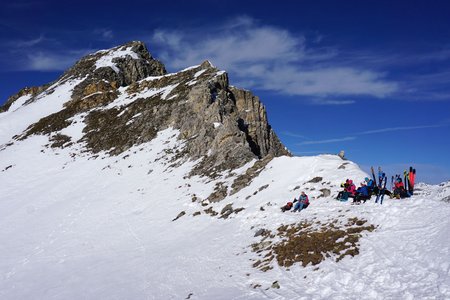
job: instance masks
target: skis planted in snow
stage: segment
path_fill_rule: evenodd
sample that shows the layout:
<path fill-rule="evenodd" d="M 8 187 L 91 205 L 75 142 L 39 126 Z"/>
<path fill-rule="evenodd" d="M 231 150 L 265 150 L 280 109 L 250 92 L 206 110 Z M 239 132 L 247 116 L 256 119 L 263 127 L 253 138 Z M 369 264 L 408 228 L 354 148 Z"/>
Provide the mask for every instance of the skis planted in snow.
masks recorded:
<path fill-rule="evenodd" d="M 406 191 L 410 190 L 408 189 L 409 185 L 408 174 L 406 170 L 405 169 L 403 176 L 404 174 L 404 187 Z"/>
<path fill-rule="evenodd" d="M 382 174 L 382 176 L 380 180 L 380 188 L 376 198 L 375 203 L 378 203 L 378 200 L 380 200 L 380 204 L 384 203 L 383 202 L 384 197 L 386 188 L 387 180 L 387 176 L 384 174 Z"/>
<path fill-rule="evenodd" d="M 381 189 L 383 184 L 383 180 L 386 176 L 387 175 L 383 172 L 381 167 L 378 167 L 378 188 Z"/>
<path fill-rule="evenodd" d="M 374 183 L 374 186 L 377 186 L 377 180 L 376 179 L 374 169 L 372 165 L 371 170 L 371 171 Z"/>
<path fill-rule="evenodd" d="M 412 167 L 410 167 L 409 178 L 409 191 L 411 195 L 413 195 L 415 180 L 416 170 Z"/>

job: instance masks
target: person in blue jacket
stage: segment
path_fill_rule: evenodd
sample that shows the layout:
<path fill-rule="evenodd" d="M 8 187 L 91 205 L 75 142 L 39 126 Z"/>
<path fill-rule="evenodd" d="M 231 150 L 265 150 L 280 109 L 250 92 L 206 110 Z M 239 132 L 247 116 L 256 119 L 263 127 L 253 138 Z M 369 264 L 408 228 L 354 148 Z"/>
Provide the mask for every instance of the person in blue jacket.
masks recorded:
<path fill-rule="evenodd" d="M 365 179 L 365 180 L 368 191 L 368 194 L 371 195 L 375 192 L 376 192 L 375 189 L 375 184 L 373 180 L 368 178 L 367 176 Z"/>
<path fill-rule="evenodd" d="M 364 204 L 367 200 L 369 200 L 371 196 L 369 193 L 369 191 L 368 186 L 363 183 L 361 183 L 361 186 L 357 189 L 355 198 L 354 199 L 353 203 L 359 203 L 364 200 Z"/>

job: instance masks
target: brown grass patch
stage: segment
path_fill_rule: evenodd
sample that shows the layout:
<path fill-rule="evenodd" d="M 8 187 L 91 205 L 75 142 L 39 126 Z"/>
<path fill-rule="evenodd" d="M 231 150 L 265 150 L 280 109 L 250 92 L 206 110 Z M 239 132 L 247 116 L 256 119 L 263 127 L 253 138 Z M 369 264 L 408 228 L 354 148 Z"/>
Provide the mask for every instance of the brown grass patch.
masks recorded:
<path fill-rule="evenodd" d="M 333 258 L 337 262 L 341 260 L 346 256 L 354 256 L 359 254 L 359 239 L 364 231 L 371 232 L 375 229 L 375 225 L 365 225 L 368 221 L 356 218 L 344 220 L 335 219 L 327 221 L 326 223 L 318 222 L 313 223 L 306 221 L 298 224 L 282 225 L 277 230 L 276 241 L 270 236 L 265 235 L 259 243 L 252 244 L 252 251 L 258 254 L 261 258 L 255 261 L 253 266 L 265 272 L 270 268 L 274 259 L 279 265 L 287 268 L 297 263 L 305 267 L 309 264 L 313 265 L 317 265 L 328 258 Z"/>

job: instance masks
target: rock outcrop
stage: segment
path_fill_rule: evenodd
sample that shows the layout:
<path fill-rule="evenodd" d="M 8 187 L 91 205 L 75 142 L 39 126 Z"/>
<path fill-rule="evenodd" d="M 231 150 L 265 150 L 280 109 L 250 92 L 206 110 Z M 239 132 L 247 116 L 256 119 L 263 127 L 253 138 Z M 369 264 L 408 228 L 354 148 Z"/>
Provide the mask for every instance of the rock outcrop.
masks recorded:
<path fill-rule="evenodd" d="M 20 97 L 29 95 L 31 99 L 32 98 L 39 94 L 46 89 L 49 85 L 48 83 L 47 85 L 36 87 L 26 87 L 22 89 L 17 93 L 8 98 L 4 105 L 0 107 L 0 113 L 2 112 L 6 112 L 15 101 L 20 98 Z"/>
<path fill-rule="evenodd" d="M 84 143 L 86 148 L 93 153 L 106 151 L 112 155 L 117 155 L 133 146 L 152 140 L 160 130 L 171 127 L 180 130 L 179 138 L 185 141 L 183 149 L 174 149 L 177 153 L 177 157 L 181 162 L 190 159 L 199 161 L 190 175 L 205 175 L 214 177 L 222 171 L 237 168 L 252 160 L 290 154 L 277 137 L 268 122 L 265 108 L 258 98 L 248 91 L 230 86 L 227 73 L 219 70 L 207 61 L 197 66 L 186 69 L 176 73 L 167 74 L 164 65 L 153 58 L 142 42 L 133 42 L 107 50 L 99 51 L 83 58 L 67 71 L 54 83 L 37 89 L 34 94 L 51 93 L 55 86 L 75 79 L 82 80 L 75 87 L 60 111 L 45 117 L 30 125 L 24 133 L 15 138 L 21 140 L 35 134 L 57 135 L 63 129 L 71 125 L 75 116 L 82 116 L 85 125 L 82 138 L 76 141 L 68 141 L 65 136 L 65 143 Z M 11 98 L 2 109 L 7 110 L 9 105 L 20 96 L 16 95 Z M 33 95 L 28 103 L 36 100 L 45 101 L 45 97 Z"/>

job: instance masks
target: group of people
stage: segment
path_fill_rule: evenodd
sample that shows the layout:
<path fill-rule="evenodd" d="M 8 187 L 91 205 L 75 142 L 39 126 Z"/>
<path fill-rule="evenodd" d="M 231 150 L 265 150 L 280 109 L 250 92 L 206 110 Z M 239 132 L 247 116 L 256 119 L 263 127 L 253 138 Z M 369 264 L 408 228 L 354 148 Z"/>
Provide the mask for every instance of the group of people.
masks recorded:
<path fill-rule="evenodd" d="M 357 204 L 364 203 L 374 195 L 376 196 L 375 203 L 383 204 L 384 196 L 387 195 L 391 198 L 395 198 L 397 199 L 409 197 L 413 196 L 416 170 L 411 167 L 408 173 L 405 169 L 403 179 L 401 175 L 392 176 L 391 181 L 391 190 L 386 187 L 388 179 L 386 175 L 379 166 L 378 171 L 378 181 L 376 178 L 372 167 L 372 180 L 367 176 L 357 189 L 352 179 L 348 179 L 340 185 L 343 189 L 335 199 L 342 201 L 348 201 L 349 198 L 353 198 L 352 204 Z M 293 212 L 301 211 L 309 206 L 309 200 L 305 192 L 301 192 L 299 199 L 295 199 L 280 208 L 283 212 L 291 210 L 293 207 Z"/>
<path fill-rule="evenodd" d="M 372 195 L 377 195 L 376 204 L 379 200 L 382 205 L 385 194 L 390 195 L 390 191 L 383 186 L 376 185 L 374 180 L 367 177 L 363 180 L 365 181 L 359 184 L 361 185 L 357 188 L 351 179 L 348 179 L 340 186 L 344 189 L 338 195 L 335 199 L 342 201 L 348 201 L 349 198 L 353 198 L 353 203 L 357 204 L 364 203 L 371 198 Z"/>
<path fill-rule="evenodd" d="M 385 173 L 379 167 L 378 172 L 378 181 L 377 181 L 372 167 L 372 171 L 373 179 L 366 177 L 363 183 L 361 183 L 359 188 L 356 187 L 352 180 L 348 179 L 340 186 L 344 188 L 338 195 L 336 199 L 342 201 L 346 201 L 350 198 L 353 198 L 353 203 L 360 204 L 362 200 L 364 203 L 371 198 L 372 194 L 376 196 L 375 204 L 379 201 L 381 205 L 385 195 L 398 199 L 402 198 L 411 197 L 413 194 L 416 170 L 411 167 L 409 171 L 410 172 L 404 171 L 404 179 L 403 181 L 401 175 L 392 176 L 391 181 L 391 188 L 390 190 L 386 187 L 388 179 Z"/>

